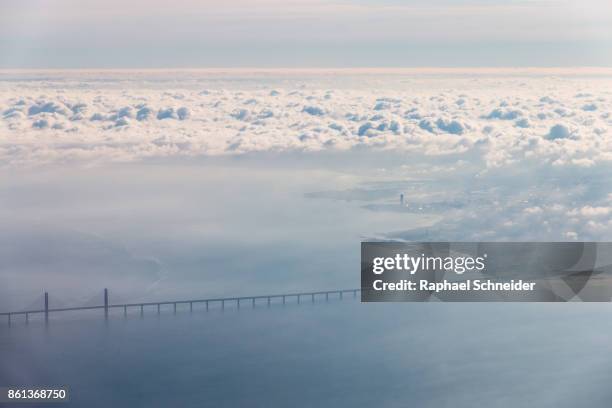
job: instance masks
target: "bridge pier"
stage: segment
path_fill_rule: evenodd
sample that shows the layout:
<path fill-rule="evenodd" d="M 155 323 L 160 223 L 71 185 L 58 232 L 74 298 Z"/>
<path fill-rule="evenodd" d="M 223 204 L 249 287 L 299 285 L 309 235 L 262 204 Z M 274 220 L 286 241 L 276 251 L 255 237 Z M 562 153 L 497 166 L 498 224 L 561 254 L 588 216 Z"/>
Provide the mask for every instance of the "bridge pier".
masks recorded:
<path fill-rule="evenodd" d="M 48 296 L 48 292 L 45 292 L 44 295 L 44 308 L 45 322 L 47 325 L 49 318 L 49 305 Z"/>
<path fill-rule="evenodd" d="M 108 318 L 108 290 L 106 287 L 104 290 L 104 314 L 106 321 Z"/>

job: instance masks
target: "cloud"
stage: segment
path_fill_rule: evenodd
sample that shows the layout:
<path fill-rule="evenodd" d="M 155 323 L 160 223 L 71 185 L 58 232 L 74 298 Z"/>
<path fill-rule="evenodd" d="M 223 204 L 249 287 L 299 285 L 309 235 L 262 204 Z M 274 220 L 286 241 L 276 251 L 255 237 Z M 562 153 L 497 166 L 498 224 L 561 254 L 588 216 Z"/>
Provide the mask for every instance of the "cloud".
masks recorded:
<path fill-rule="evenodd" d="M 132 107 L 128 106 L 124 107 L 122 107 L 118 109 L 114 112 L 108 117 L 108 120 L 115 121 L 117 121 L 123 118 L 132 118 L 132 111 L 133 111 Z"/>
<path fill-rule="evenodd" d="M 382 101 L 378 101 L 374 107 L 375 112 L 376 111 L 380 111 L 390 109 L 391 105 L 389 103 Z"/>
<path fill-rule="evenodd" d="M 148 107 L 144 106 L 140 108 L 139 109 L 136 114 L 136 119 L 139 121 L 147 120 L 148 119 L 152 116 L 153 112 L 153 110 Z"/>
<path fill-rule="evenodd" d="M 445 77 L 415 76 L 407 83 L 402 77 L 348 74 L 339 88 L 330 88 L 329 83 L 337 75 L 314 77 L 278 74 L 278 78 L 269 76 L 263 87 L 257 76 L 239 81 L 203 79 L 193 83 L 188 75 L 171 78 L 176 87 L 159 89 L 159 77 L 137 74 L 132 78 L 123 78 L 119 75 L 106 81 L 67 76 L 48 81 L 14 79 L 5 82 L 6 90 L 0 97 L 0 130 L 4 140 L 0 150 L 0 163 L 10 166 L 27 163 L 33 165 L 66 161 L 132 161 L 179 155 L 198 156 L 253 153 L 368 149 L 402 151 L 433 157 L 449 155 L 462 155 L 481 162 L 488 168 L 511 167 L 527 161 L 539 161 L 550 166 L 593 168 L 612 161 L 612 142 L 610 135 L 612 100 L 607 92 L 609 79 L 595 76 L 585 83 L 571 78 L 560 79 L 539 75 L 519 77 L 511 75 Z M 597 110 L 583 109 L 586 104 L 597 104 Z"/>
<path fill-rule="evenodd" d="M 431 133 L 434 133 L 435 129 L 434 125 L 430 120 L 424 119 L 419 122 L 419 127 L 422 129 L 427 131 Z"/>
<path fill-rule="evenodd" d="M 486 117 L 488 119 L 510 120 L 514 120 L 521 116 L 522 116 L 522 112 L 518 110 L 505 110 L 501 109 L 497 108 L 499 109 L 495 109 L 489 113 Z"/>
<path fill-rule="evenodd" d="M 571 133 L 567 126 L 561 124 L 557 124 L 550 128 L 550 130 L 546 137 L 546 138 L 550 140 L 565 139 L 570 137 Z"/>
<path fill-rule="evenodd" d="M 173 108 L 169 107 L 171 108 L 163 108 L 159 110 L 157 114 L 157 118 L 158 120 L 171 119 L 176 119 L 177 117 Z"/>
<path fill-rule="evenodd" d="M 324 110 L 318 107 L 314 106 L 305 106 L 302 111 L 309 114 L 313 116 L 322 116 L 325 114 Z"/>
<path fill-rule="evenodd" d="M 24 117 L 23 108 L 19 107 L 16 106 L 5 110 L 4 112 L 3 110 L 3 115 L 4 119 L 13 119 L 22 118 Z"/>
<path fill-rule="evenodd" d="M 184 120 L 188 119 L 190 115 L 190 111 L 185 107 L 181 107 L 179 108 L 178 108 L 176 113 L 179 120 Z"/>
<path fill-rule="evenodd" d="M 515 122 L 515 126 L 520 128 L 524 128 L 525 129 L 531 127 L 529 120 L 525 118 L 518 120 Z"/>
<path fill-rule="evenodd" d="M 90 121 L 94 122 L 95 121 L 103 121 L 107 120 L 106 116 L 100 113 L 95 113 L 90 117 Z"/>
<path fill-rule="evenodd" d="M 447 121 L 443 119 L 437 119 L 436 125 L 439 129 L 443 131 L 451 134 L 460 135 L 464 133 L 465 127 L 461 123 L 456 120 Z"/>
<path fill-rule="evenodd" d="M 49 127 L 49 122 L 45 119 L 38 119 L 32 123 L 32 127 L 38 129 L 44 129 Z"/>
<path fill-rule="evenodd" d="M 236 109 L 229 115 L 236 119 L 241 120 L 247 120 L 250 115 L 250 114 L 249 110 L 245 109 Z"/>
<path fill-rule="evenodd" d="M 358 130 L 357 134 L 360 136 L 365 136 L 372 135 L 374 134 L 368 134 L 368 130 L 369 132 L 373 127 L 372 123 L 368 122 L 366 122 L 358 128 Z"/>
<path fill-rule="evenodd" d="M 40 102 L 36 104 L 29 107 L 28 111 L 28 115 L 31 116 L 37 115 L 41 113 L 57 113 L 62 115 L 66 115 L 66 110 L 58 104 L 54 102 Z"/>

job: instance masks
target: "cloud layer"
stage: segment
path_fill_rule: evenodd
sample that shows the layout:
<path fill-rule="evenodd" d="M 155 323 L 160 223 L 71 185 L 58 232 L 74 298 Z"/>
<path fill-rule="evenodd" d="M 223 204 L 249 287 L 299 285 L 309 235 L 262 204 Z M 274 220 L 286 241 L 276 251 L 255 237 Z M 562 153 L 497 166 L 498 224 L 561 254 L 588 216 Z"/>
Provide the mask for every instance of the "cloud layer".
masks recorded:
<path fill-rule="evenodd" d="M 509 166 L 526 160 L 557 166 L 593 166 L 612 161 L 612 138 L 610 133 L 612 102 L 612 80 L 602 76 L 572 77 L 499 75 L 477 76 L 443 76 L 439 75 L 323 77 L 268 76 L 253 78 L 179 78 L 162 85 L 142 73 L 112 79 L 57 77 L 35 79 L 16 77 L 3 81 L 0 87 L 0 162 L 5 166 L 37 165 L 61 162 L 135 161 L 153 157 L 219 155 L 265 152 L 371 149 L 392 149 L 428 156 L 461 155 L 482 161 L 487 168 Z"/>

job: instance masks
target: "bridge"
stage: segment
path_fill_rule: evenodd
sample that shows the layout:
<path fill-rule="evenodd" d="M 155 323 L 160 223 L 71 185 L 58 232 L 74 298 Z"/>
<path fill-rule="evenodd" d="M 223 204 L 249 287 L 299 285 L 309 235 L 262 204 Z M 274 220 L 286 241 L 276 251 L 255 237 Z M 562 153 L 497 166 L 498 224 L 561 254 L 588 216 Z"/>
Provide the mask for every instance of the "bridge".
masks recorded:
<path fill-rule="evenodd" d="M 110 309 L 121 309 L 125 318 L 128 314 L 128 310 L 136 309 L 144 317 L 145 308 L 156 310 L 159 315 L 163 306 L 172 305 L 174 314 L 176 314 L 178 305 L 188 306 L 191 313 L 195 304 L 204 304 L 207 312 L 212 305 L 219 306 L 223 310 L 227 304 L 234 304 L 238 310 L 243 305 L 255 308 L 258 302 L 265 301 L 266 306 L 270 306 L 274 300 L 284 305 L 289 301 L 299 304 L 304 300 L 313 303 L 317 300 L 329 301 L 331 297 L 342 300 L 346 294 L 355 298 L 362 289 L 344 289 L 324 291 L 304 292 L 264 295 L 233 297 L 224 297 L 201 299 L 180 300 L 117 304 L 109 304 L 109 291 L 105 287 L 103 297 L 103 304 L 95 306 L 90 306 L 59 308 L 50 308 L 48 292 L 44 292 L 44 304 L 43 309 L 11 312 L 0 312 L 0 316 L 6 316 L 9 328 L 17 316 L 22 317 L 27 325 L 31 315 L 43 315 L 45 323 L 49 322 L 50 313 L 91 310 L 101 310 L 105 319 L 108 319 Z"/>

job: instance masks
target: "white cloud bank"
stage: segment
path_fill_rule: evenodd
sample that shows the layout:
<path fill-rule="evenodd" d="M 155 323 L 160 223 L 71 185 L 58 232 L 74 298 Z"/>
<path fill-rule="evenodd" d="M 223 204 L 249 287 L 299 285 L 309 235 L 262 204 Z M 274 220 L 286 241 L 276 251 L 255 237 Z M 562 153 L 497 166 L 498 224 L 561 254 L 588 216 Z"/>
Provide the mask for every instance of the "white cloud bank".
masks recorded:
<path fill-rule="evenodd" d="M 61 162 L 86 162 L 136 161 L 152 157 L 222 155 L 258 152 L 344 150 L 359 148 L 400 150 L 426 156 L 464 155 L 481 160 L 487 168 L 510 166 L 524 161 L 534 161 L 552 166 L 594 166 L 612 161 L 612 136 L 609 129 L 612 123 L 612 79 L 601 75 L 579 77 L 535 75 L 514 75 L 506 71 L 499 75 L 395 75 L 329 76 L 255 75 L 248 78 L 218 77 L 150 78 L 143 74 L 128 73 L 110 78 L 52 75 L 48 77 L 8 76 L 0 85 L 0 162 L 5 167 L 42 165 Z"/>

